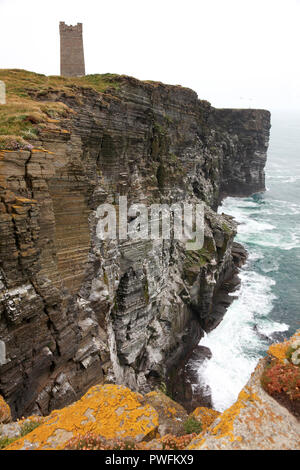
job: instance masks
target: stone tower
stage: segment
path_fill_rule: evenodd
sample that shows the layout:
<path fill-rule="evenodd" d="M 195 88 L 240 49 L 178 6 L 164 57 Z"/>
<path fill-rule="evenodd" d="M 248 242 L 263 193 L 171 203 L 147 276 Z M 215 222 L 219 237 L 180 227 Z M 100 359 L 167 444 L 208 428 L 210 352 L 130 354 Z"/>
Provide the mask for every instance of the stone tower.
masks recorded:
<path fill-rule="evenodd" d="M 60 75 L 69 77 L 84 76 L 85 74 L 84 51 L 83 46 L 82 27 L 82 23 L 78 23 L 74 26 L 69 26 L 64 23 L 66 22 L 60 22 Z"/>

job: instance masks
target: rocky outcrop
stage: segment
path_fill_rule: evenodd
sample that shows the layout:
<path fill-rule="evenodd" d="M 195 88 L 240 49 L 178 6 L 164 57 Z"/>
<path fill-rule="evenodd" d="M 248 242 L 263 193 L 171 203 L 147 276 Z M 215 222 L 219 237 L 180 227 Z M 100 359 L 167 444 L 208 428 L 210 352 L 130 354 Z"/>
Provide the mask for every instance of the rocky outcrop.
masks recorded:
<path fill-rule="evenodd" d="M 192 450 L 300 450 L 300 424 L 298 419 L 285 407 L 280 404 L 263 390 L 260 380 L 263 371 L 266 364 L 267 358 L 263 358 L 259 363 L 252 375 L 248 383 L 240 393 L 237 401 L 220 415 L 206 431 L 191 442 L 188 448 Z"/>
<path fill-rule="evenodd" d="M 297 374 L 297 380 L 290 381 L 287 395 L 299 404 L 299 365 L 293 362 L 298 362 L 300 347 L 300 329 L 291 339 L 280 344 L 274 344 L 269 348 L 268 355 L 260 360 L 251 377 L 240 393 L 236 402 L 222 413 L 203 407 L 196 408 L 189 417 L 183 408 L 160 391 L 153 391 L 143 396 L 123 386 L 113 385 L 98 385 L 91 388 L 80 400 L 65 408 L 54 411 L 47 417 L 31 417 L 18 422 L 0 426 L 0 445 L 4 444 L 6 450 L 27 450 L 66 449 L 103 450 L 108 449 L 123 450 L 127 449 L 144 450 L 176 450 L 180 449 L 193 450 L 300 450 L 300 426 L 299 417 L 290 406 L 285 406 L 272 396 L 266 392 L 263 377 L 270 361 L 275 360 L 284 366 L 287 362 L 293 366 Z M 289 394 L 293 388 L 295 395 Z M 26 423 L 28 427 L 21 431 Z M 281 377 L 276 386 L 281 383 Z"/>
<path fill-rule="evenodd" d="M 193 90 L 151 82 L 143 82 L 127 77 L 114 77 L 114 86 L 102 92 L 96 91 L 87 77 L 56 87 L 47 86 L 47 77 L 28 77 L 26 92 L 36 106 L 62 106 L 69 112 L 36 126 L 37 137 L 21 150 L 0 150 L 0 392 L 11 406 L 14 417 L 33 413 L 46 414 L 76 400 L 94 384 L 110 381 L 126 384 L 134 390 L 149 392 L 154 384 L 164 380 L 169 368 L 199 342 L 203 330 L 213 327 L 220 321 L 224 308 L 216 316 L 215 307 L 218 293 L 236 272 L 237 258 L 232 251 L 236 225 L 230 216 L 215 214 L 220 198 L 229 194 L 245 194 L 264 189 L 264 167 L 271 116 L 267 111 L 245 110 L 215 110 L 208 102 L 200 100 Z M 190 203 L 203 201 L 205 205 L 205 242 L 201 251 L 186 251 L 183 243 L 176 240 L 99 240 L 96 231 L 98 221 L 97 208 L 102 202 L 117 204 L 119 195 L 126 195 L 129 203 Z M 15 90 L 7 86 L 9 100 Z"/>
<path fill-rule="evenodd" d="M 205 431 L 191 442 L 188 449 L 206 450 L 300 450 L 300 427 L 299 416 L 300 394 L 299 390 L 300 382 L 299 358 L 300 354 L 300 329 L 291 338 L 281 343 L 274 343 L 269 348 L 267 356 L 261 359 L 258 363 L 248 382 L 240 393 L 236 402 L 216 418 Z M 272 367 L 275 361 L 276 367 Z"/>
<path fill-rule="evenodd" d="M 110 385 L 99 385 L 92 388 L 77 402 L 59 411 L 54 411 L 34 430 L 23 437 L 11 443 L 7 449 L 20 450 L 34 450 L 63 449 L 68 441 L 76 436 L 92 433 L 108 441 L 112 439 L 133 441 L 134 443 L 151 441 L 157 437 L 162 437 L 170 433 L 175 436 L 184 434 L 184 424 L 188 417 L 184 409 L 161 392 L 155 390 L 144 396 L 133 392 L 124 386 Z"/>

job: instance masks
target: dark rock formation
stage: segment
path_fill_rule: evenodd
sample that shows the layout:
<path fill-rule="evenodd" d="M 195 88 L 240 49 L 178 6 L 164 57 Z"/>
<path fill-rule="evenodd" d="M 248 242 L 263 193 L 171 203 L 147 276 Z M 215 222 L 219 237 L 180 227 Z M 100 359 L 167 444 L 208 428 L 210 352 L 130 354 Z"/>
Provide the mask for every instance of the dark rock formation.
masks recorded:
<path fill-rule="evenodd" d="M 215 109 L 211 115 L 211 120 L 217 128 L 217 135 L 219 131 L 224 137 L 224 131 L 227 135 L 227 139 L 221 138 L 223 141 L 222 145 L 223 155 L 223 166 L 221 186 L 221 193 L 222 197 L 229 196 L 245 196 L 265 190 L 265 176 L 264 169 L 269 141 L 270 122 L 266 111 L 249 109 L 245 110 L 241 109 Z"/>
<path fill-rule="evenodd" d="M 169 371 L 167 379 L 167 389 L 169 394 L 175 401 L 179 403 L 190 413 L 198 407 L 200 406 L 204 406 L 208 408 L 212 408 L 211 392 L 210 387 L 202 383 L 201 382 L 198 371 L 204 361 L 211 359 L 212 354 L 209 348 L 199 345 L 197 345 L 186 357 Z"/>
<path fill-rule="evenodd" d="M 264 189 L 264 169 L 270 124 L 270 112 L 251 110 L 215 110 L 208 102 L 199 100 L 195 92 L 185 88 L 119 77 L 118 88 L 99 93 L 91 88 L 72 87 L 69 93 L 49 90 L 40 93 L 30 90 L 32 99 L 64 102 L 74 111 L 71 117 L 62 119 L 56 127 L 42 130 L 33 150 L 0 151 L 0 392 L 11 407 L 14 416 L 48 412 L 65 405 L 82 395 L 92 384 L 110 381 L 125 384 L 136 390 L 149 391 L 153 379 L 164 380 L 167 370 L 198 343 L 203 330 L 214 326 L 221 318 L 214 313 L 214 303 L 218 292 L 236 271 L 237 250 L 232 246 L 237 227 L 231 217 L 214 213 L 221 198 L 227 194 L 241 195 Z M 117 195 L 127 195 L 129 206 L 133 201 L 146 204 L 205 201 L 205 244 L 200 251 L 186 251 L 183 244 L 175 240 L 101 241 L 96 236 L 97 208 L 102 202 L 117 203 Z"/>

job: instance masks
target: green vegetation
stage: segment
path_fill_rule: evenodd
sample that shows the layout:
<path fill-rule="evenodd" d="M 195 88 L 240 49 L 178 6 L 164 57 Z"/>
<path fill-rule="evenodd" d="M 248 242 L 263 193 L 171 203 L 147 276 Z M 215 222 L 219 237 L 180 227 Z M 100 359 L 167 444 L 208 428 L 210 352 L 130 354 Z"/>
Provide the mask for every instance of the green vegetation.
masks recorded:
<path fill-rule="evenodd" d="M 164 118 L 167 123 L 168 124 L 172 124 L 173 122 L 173 120 L 170 116 L 166 115 L 165 114 Z"/>
<path fill-rule="evenodd" d="M 206 238 L 204 247 L 198 250 L 194 250 L 186 251 L 186 256 L 183 269 L 184 277 L 190 284 L 194 283 L 200 271 L 200 268 L 204 267 L 206 264 L 210 263 L 212 259 L 215 254 L 215 250 L 213 244 L 212 239 Z"/>
<path fill-rule="evenodd" d="M 172 162 L 178 164 L 176 163 L 181 163 L 176 155 L 172 153 L 170 153 L 169 156 L 169 160 Z"/>
<path fill-rule="evenodd" d="M 200 255 L 202 255 L 206 257 L 210 260 L 215 253 L 216 251 L 214 240 L 212 237 L 205 237 L 204 241 L 204 245 L 202 249 L 198 251 L 202 254 Z"/>
<path fill-rule="evenodd" d="M 0 450 L 4 449 L 6 447 L 21 437 L 23 437 L 31 432 L 38 427 L 41 423 L 37 421 L 28 421 L 30 422 L 25 422 L 21 425 L 20 434 L 18 436 L 10 438 L 6 436 L 2 437 L 0 437 Z"/>
<path fill-rule="evenodd" d="M 29 422 L 25 422 L 21 427 L 21 431 L 20 436 L 23 437 L 31 432 L 38 427 L 41 423 L 35 421 L 31 421 Z"/>
<path fill-rule="evenodd" d="M 0 440 L 0 450 L 4 449 L 6 447 L 17 439 L 18 438 L 11 438 L 5 437 L 1 437 Z"/>
<path fill-rule="evenodd" d="M 292 341 L 290 345 L 287 350 L 286 355 L 286 359 L 291 363 L 296 366 L 300 367 L 300 339 L 295 339 L 297 340 Z"/>
<path fill-rule="evenodd" d="M 194 434 L 192 433 L 199 434 L 202 430 L 202 425 L 195 417 L 191 416 L 185 421 L 184 425 L 184 429 L 187 435 L 188 434 Z"/>
<path fill-rule="evenodd" d="M 156 121 L 153 125 L 154 132 L 160 135 L 161 136 L 165 136 L 167 133 L 166 129 L 161 125 L 157 122 Z"/>
<path fill-rule="evenodd" d="M 107 74 L 93 74 L 78 78 L 74 78 L 79 82 L 74 84 L 83 87 L 90 87 L 94 89 L 99 92 L 105 92 L 109 88 L 119 89 L 120 85 L 117 80 L 120 76 L 116 74 L 105 73 Z"/>
<path fill-rule="evenodd" d="M 106 285 L 109 286 L 109 283 L 107 274 L 105 270 L 103 270 L 103 280 Z"/>
<path fill-rule="evenodd" d="M 222 224 L 222 229 L 227 235 L 231 235 L 232 233 L 232 229 L 225 223 Z"/>
<path fill-rule="evenodd" d="M 160 160 L 161 162 L 161 157 L 166 155 L 168 154 L 169 142 L 167 131 L 162 125 L 157 122 L 153 122 L 153 129 L 152 152 L 152 158 L 155 160 Z"/>
<path fill-rule="evenodd" d="M 166 395 L 168 396 L 167 390 L 167 386 L 165 382 L 161 382 L 158 388 L 159 390 L 160 391 Z"/>
<path fill-rule="evenodd" d="M 13 96 L 17 96 L 21 98 L 31 98 L 32 92 L 39 93 L 39 96 L 50 91 L 55 92 L 64 92 L 70 96 L 74 95 L 74 91 L 79 87 L 84 88 L 91 88 L 99 92 L 103 92 L 110 88 L 119 88 L 119 84 L 116 80 L 121 76 L 114 74 L 94 74 L 81 77 L 48 76 L 19 69 L 0 69 L 0 80 L 5 81 L 7 95 L 8 97 Z"/>
<path fill-rule="evenodd" d="M 189 262 L 193 264 L 195 263 L 201 266 L 205 265 L 208 262 L 210 262 L 215 252 L 213 248 L 210 252 L 206 247 L 202 247 L 202 248 L 198 250 L 188 251 L 186 253 L 186 257 Z"/>

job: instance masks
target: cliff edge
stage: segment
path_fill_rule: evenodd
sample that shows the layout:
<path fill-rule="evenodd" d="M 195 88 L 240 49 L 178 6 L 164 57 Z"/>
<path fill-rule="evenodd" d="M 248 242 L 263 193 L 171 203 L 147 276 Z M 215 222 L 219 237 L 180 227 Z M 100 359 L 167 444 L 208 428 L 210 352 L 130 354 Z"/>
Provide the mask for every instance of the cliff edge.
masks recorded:
<path fill-rule="evenodd" d="M 300 388 L 300 329 L 290 340 L 270 346 L 267 357 L 260 360 L 250 379 L 240 393 L 236 402 L 222 413 L 206 408 L 198 408 L 188 416 L 183 408 L 160 391 L 153 391 L 144 396 L 133 392 L 124 386 L 112 385 L 98 385 L 93 387 L 77 402 L 61 410 L 53 411 L 48 417 L 40 418 L 38 423 L 35 416 L 15 423 L 0 425 L 0 448 L 5 446 L 6 450 L 48 450 L 52 449 L 103 450 L 107 449 L 122 450 L 181 450 L 300 450 L 300 424 L 299 420 Z M 8 421 L 7 405 L 0 401 L 0 420 Z"/>
<path fill-rule="evenodd" d="M 75 401 L 93 385 L 110 382 L 127 385 L 133 390 L 147 394 L 156 383 L 164 381 L 168 370 L 198 342 L 202 334 L 217 325 L 222 316 L 215 304 L 218 292 L 236 273 L 241 260 L 234 249 L 236 224 L 232 218 L 215 212 L 221 199 L 228 195 L 244 195 L 264 190 L 264 169 L 270 129 L 270 112 L 262 110 L 217 110 L 189 89 L 155 82 L 142 82 L 130 77 L 111 75 L 92 75 L 80 78 L 48 77 L 20 70 L 0 70 L 0 79 L 6 83 L 7 103 L 1 106 L 0 125 L 0 393 L 10 405 L 14 418 L 34 413 L 44 415 Z M 105 203 L 116 204 L 119 195 L 127 196 L 128 203 L 195 203 L 203 200 L 205 207 L 205 240 L 202 250 L 188 252 L 181 242 L 174 240 L 99 240 L 96 235 L 98 205 Z"/>

